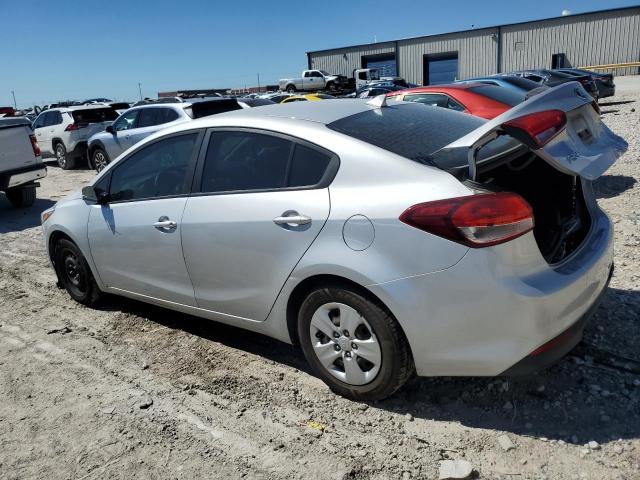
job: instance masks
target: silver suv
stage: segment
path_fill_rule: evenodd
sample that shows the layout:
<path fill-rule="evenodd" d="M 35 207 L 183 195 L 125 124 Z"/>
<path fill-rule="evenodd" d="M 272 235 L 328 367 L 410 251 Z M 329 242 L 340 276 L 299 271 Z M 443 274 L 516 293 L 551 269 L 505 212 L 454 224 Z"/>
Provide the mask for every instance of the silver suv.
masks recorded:
<path fill-rule="evenodd" d="M 104 132 L 97 133 L 90 138 L 88 144 L 88 153 L 89 165 L 99 172 L 122 153 L 148 136 L 162 129 L 195 119 L 224 112 L 275 103 L 268 100 L 258 99 L 213 98 L 202 100 L 194 99 L 187 102 L 150 104 L 132 108 L 123 113 L 113 124 L 108 126 Z"/>
<path fill-rule="evenodd" d="M 43 158 L 50 157 L 55 157 L 59 166 L 63 169 L 73 169 L 79 161 L 85 159 L 88 139 L 95 133 L 103 130 L 117 118 L 117 112 L 110 106 L 101 105 L 97 106 L 78 106 L 54 108 L 41 113 L 34 122 L 33 127 Z"/>

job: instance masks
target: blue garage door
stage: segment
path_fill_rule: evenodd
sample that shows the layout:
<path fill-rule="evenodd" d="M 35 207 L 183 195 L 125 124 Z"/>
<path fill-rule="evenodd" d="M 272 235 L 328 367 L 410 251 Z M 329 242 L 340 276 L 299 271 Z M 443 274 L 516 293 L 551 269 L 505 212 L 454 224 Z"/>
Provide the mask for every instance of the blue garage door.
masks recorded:
<path fill-rule="evenodd" d="M 362 56 L 362 64 L 363 68 L 375 68 L 379 70 L 379 76 L 397 76 L 397 64 L 394 54 L 385 54 L 383 55 Z"/>
<path fill-rule="evenodd" d="M 424 85 L 434 85 L 450 83 L 456 80 L 458 76 L 458 57 L 457 53 L 449 53 L 451 54 L 435 55 L 426 55 L 424 58 Z"/>

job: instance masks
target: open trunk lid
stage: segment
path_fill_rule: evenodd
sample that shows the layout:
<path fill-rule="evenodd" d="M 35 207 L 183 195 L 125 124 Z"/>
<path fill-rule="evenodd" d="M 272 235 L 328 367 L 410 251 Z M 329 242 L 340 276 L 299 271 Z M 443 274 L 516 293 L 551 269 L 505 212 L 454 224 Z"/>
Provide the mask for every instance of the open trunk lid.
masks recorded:
<path fill-rule="evenodd" d="M 628 145 L 623 139 L 612 132 L 601 120 L 592 103 L 593 99 L 578 82 L 568 82 L 540 93 L 491 120 L 434 153 L 434 157 L 441 156 L 445 157 L 455 152 L 466 151 L 469 165 L 469 176 L 472 181 L 476 179 L 478 168 L 478 152 L 485 146 L 495 149 L 493 142 L 507 144 L 503 136 L 508 135 L 516 139 L 561 172 L 572 175 L 577 175 L 589 180 L 594 180 L 601 176 L 627 149 Z M 481 161 L 486 161 L 487 155 L 482 155 Z"/>

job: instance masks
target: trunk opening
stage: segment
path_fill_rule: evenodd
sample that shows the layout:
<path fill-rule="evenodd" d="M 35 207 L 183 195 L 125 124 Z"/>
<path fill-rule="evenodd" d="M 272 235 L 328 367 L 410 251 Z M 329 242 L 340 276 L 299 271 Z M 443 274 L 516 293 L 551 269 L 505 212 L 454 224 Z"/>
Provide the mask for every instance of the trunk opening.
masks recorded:
<path fill-rule="evenodd" d="M 480 172 L 477 182 L 471 182 L 477 186 L 494 191 L 509 191 L 517 193 L 527 200 L 534 212 L 535 225 L 533 232 L 541 253 L 549 264 L 559 263 L 577 249 L 588 234 L 591 224 L 591 218 L 585 201 L 580 178 L 562 173 L 533 153 L 529 153 L 490 169 Z"/>

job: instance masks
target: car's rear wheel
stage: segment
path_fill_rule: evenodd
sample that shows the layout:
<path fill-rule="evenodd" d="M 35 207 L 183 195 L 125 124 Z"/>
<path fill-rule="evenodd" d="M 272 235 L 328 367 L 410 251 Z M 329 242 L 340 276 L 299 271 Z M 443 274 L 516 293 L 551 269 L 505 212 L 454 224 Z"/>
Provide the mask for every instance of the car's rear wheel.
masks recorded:
<path fill-rule="evenodd" d="M 314 372 L 338 394 L 354 399 L 371 401 L 388 397 L 403 385 L 413 374 L 414 368 L 409 346 L 397 321 L 381 306 L 354 289 L 346 286 L 328 286 L 311 291 L 302 303 L 298 317 L 298 334 L 303 351 Z"/>
<path fill-rule="evenodd" d="M 297 90 L 295 86 L 293 85 L 289 85 L 288 87 L 287 85 L 286 91 L 289 93 L 295 93 Z"/>
<path fill-rule="evenodd" d="M 78 302 L 90 306 L 96 304 L 101 297 L 101 293 L 97 285 L 86 260 L 79 248 L 71 241 L 65 238 L 61 238 L 55 245 L 54 250 L 54 261 L 57 274 L 60 281 L 72 298 Z"/>
<path fill-rule="evenodd" d="M 100 148 L 96 148 L 93 153 L 93 164 L 97 172 L 102 171 L 110 162 L 109 158 L 104 150 Z"/>
<path fill-rule="evenodd" d="M 22 187 L 10 189 L 6 191 L 7 198 L 12 205 L 17 208 L 33 206 L 36 198 L 36 186 L 29 186 L 27 187 Z"/>
<path fill-rule="evenodd" d="M 60 168 L 67 170 L 73 169 L 75 165 L 75 160 L 69 156 L 65 146 L 62 142 L 58 142 L 55 146 L 55 154 L 57 162 Z"/>

